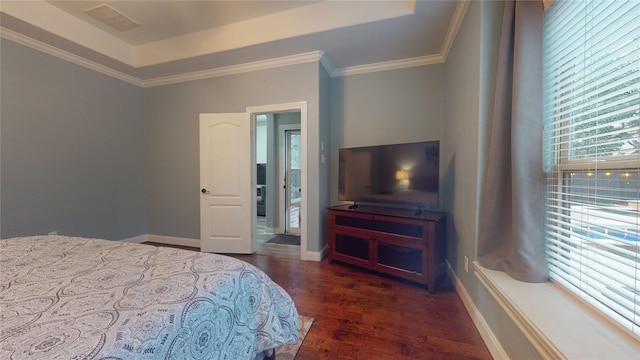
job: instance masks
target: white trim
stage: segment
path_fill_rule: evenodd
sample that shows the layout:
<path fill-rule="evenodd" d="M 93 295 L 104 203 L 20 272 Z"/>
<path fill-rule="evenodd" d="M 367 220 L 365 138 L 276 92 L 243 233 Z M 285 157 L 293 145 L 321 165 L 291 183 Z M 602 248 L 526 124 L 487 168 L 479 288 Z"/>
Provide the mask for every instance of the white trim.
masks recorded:
<path fill-rule="evenodd" d="M 85 58 L 68 52 L 31 38 L 0 26 L 0 35 L 1 37 L 19 44 L 58 58 L 83 67 L 137 86 L 144 87 L 144 82 L 138 78 L 120 72 L 108 67 L 89 60 Z"/>
<path fill-rule="evenodd" d="M 22 29 L 37 28 L 36 32 L 44 35 L 43 37 L 58 43 L 57 39 L 52 39 L 51 36 L 60 38 L 83 48 L 82 53 L 88 54 L 87 49 L 92 53 L 97 53 L 123 64 L 132 65 L 136 57 L 134 46 L 95 26 L 89 26 L 88 22 L 61 9 L 44 0 L 32 0 L 28 1 L 0 1 L 2 13 L 29 25 L 16 27 Z"/>
<path fill-rule="evenodd" d="M 546 359 L 564 359 L 563 355 L 547 337 L 543 334 L 522 314 L 516 309 L 510 305 L 508 298 L 500 291 L 499 287 L 495 286 L 487 276 L 481 266 L 478 265 L 477 261 L 473 261 L 473 266 L 475 270 L 474 273 L 480 281 L 514 322 L 540 354 Z"/>
<path fill-rule="evenodd" d="M 16 43 L 100 73 L 140 87 L 151 87 L 185 82 L 244 73 L 313 62 L 319 61 L 331 75 L 333 69 L 330 62 L 322 51 L 317 51 L 241 64 L 175 75 L 161 77 L 145 80 L 121 72 L 66 51 L 60 49 L 0 26 L 0 36 Z"/>
<path fill-rule="evenodd" d="M 321 57 L 320 58 L 320 63 L 331 77 L 333 77 L 334 71 L 336 70 L 327 55 L 323 53 Z"/>
<path fill-rule="evenodd" d="M 148 241 L 148 235 L 144 234 L 145 235 L 141 235 L 125 239 L 121 240 L 121 241 L 125 242 L 138 243 L 142 243 Z"/>
<path fill-rule="evenodd" d="M 469 5 L 470 0 L 460 0 L 456 8 L 447 33 L 444 40 L 440 53 L 436 54 L 412 58 L 355 66 L 338 69 L 333 68 L 327 57 L 321 58 L 321 62 L 332 77 L 345 76 L 375 72 L 400 69 L 410 67 L 416 67 L 444 63 L 453 44 Z"/>
<path fill-rule="evenodd" d="M 302 164 L 302 183 L 301 185 L 303 189 L 308 189 L 307 175 L 308 169 L 308 158 L 307 154 L 308 140 L 308 124 L 307 101 L 297 102 L 247 107 L 246 111 L 250 113 L 253 119 L 255 114 L 278 113 L 293 111 L 300 112 L 300 125 L 301 135 L 303 142 L 302 144 L 301 155 L 304 160 Z M 302 213 L 301 220 L 301 233 L 300 260 L 307 260 L 308 232 L 308 226 L 307 191 L 302 191 L 301 208 Z"/>
<path fill-rule="evenodd" d="M 115 70 L 109 67 L 89 60 L 81 56 L 70 53 L 0 26 L 0 36 L 20 44 L 62 59 L 75 64 L 141 87 L 151 87 L 185 82 L 275 68 L 318 61 L 332 77 L 345 76 L 359 74 L 444 63 L 457 34 L 469 4 L 470 0 L 461 0 L 457 6 L 439 54 L 435 54 L 412 58 L 354 66 L 337 69 L 333 66 L 328 56 L 319 50 L 304 53 L 211 69 L 148 79 L 144 79 Z M 135 71 L 139 68 L 126 61 L 121 62 Z M 393 17 L 386 13 L 385 17 Z"/>
<path fill-rule="evenodd" d="M 197 239 L 177 237 L 148 234 L 146 241 L 164 244 L 172 245 L 176 245 L 200 248 L 201 244 L 201 240 Z"/>
<path fill-rule="evenodd" d="M 325 245 L 321 251 L 317 252 L 313 252 L 307 251 L 306 254 L 306 260 L 320 262 L 327 255 L 328 251 L 328 244 L 325 244 Z"/>
<path fill-rule="evenodd" d="M 300 54 L 264 60 L 218 68 L 169 76 L 161 77 L 149 80 L 142 80 L 145 87 L 151 87 L 178 83 L 218 77 L 238 74 L 275 68 L 320 61 L 323 55 L 323 51 L 314 51 Z"/>
<path fill-rule="evenodd" d="M 419 57 L 397 60 L 349 67 L 340 69 L 335 69 L 331 74 L 332 77 L 353 75 L 390 70 L 400 69 L 409 67 L 413 67 L 444 63 L 444 58 L 439 54 L 435 55 L 431 55 Z"/>
<path fill-rule="evenodd" d="M 538 283 L 527 283 L 518 281 L 503 272 L 485 269 L 474 260 L 474 273 L 481 282 L 536 349 L 540 352 L 541 357 L 547 359 L 627 359 L 636 358 L 640 352 L 640 341 L 618 327 L 591 308 L 552 282 Z"/>
<path fill-rule="evenodd" d="M 509 359 L 509 358 L 499 341 L 494 334 L 479 310 L 478 310 L 466 289 L 453 270 L 449 262 L 447 260 L 447 270 L 449 278 L 453 280 L 454 285 L 474 324 L 480 334 L 493 358 L 496 360 Z"/>
<path fill-rule="evenodd" d="M 254 46 L 260 46 L 274 42 L 337 29 L 415 14 L 413 4 L 416 0 L 404 0 L 402 1 L 330 1 L 308 2 L 304 5 L 290 9 L 197 31 L 160 40 L 147 42 L 136 46 L 135 67 L 152 66 L 202 56 L 227 52 Z"/>
<path fill-rule="evenodd" d="M 2 27 L 0 27 L 0 36 L 6 39 L 67 61 L 128 83 L 145 88 L 166 85 L 245 73 L 319 61 L 331 77 L 337 77 L 414 67 L 445 63 L 445 56 L 438 54 L 406 59 L 375 63 L 338 69 L 334 68 L 328 56 L 322 51 L 315 51 L 294 55 L 242 64 L 187 73 L 154 78 L 145 80 L 121 72 L 41 42 Z"/>
<path fill-rule="evenodd" d="M 459 1 L 454 13 L 454 15 L 450 23 L 449 29 L 447 33 L 441 49 L 440 54 L 444 62 L 446 59 L 450 50 L 453 45 L 456 36 L 459 30 L 469 5 L 470 0 L 463 0 Z"/>

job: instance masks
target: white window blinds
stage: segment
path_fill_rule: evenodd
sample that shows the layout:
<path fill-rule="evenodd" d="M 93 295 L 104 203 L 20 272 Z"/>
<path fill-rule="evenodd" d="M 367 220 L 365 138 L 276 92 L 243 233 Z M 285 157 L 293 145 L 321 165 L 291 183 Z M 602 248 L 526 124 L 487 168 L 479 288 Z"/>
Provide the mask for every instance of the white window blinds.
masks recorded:
<path fill-rule="evenodd" d="M 640 125 L 640 1 L 556 1 L 545 13 L 543 56 L 544 76 L 544 94 L 545 226 L 546 248 L 551 278 L 603 312 L 636 335 L 640 335 Z"/>

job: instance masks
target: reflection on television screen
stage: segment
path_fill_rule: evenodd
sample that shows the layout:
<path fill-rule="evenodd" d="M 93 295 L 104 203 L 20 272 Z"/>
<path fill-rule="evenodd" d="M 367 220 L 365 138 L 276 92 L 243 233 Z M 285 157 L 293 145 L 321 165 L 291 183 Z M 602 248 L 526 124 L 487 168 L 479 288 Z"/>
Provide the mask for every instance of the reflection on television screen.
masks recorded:
<path fill-rule="evenodd" d="M 439 197 L 439 141 L 422 142 L 386 145 L 351 148 L 343 148 L 339 150 L 339 200 L 367 203 L 378 203 L 399 204 L 424 207 L 438 207 Z"/>

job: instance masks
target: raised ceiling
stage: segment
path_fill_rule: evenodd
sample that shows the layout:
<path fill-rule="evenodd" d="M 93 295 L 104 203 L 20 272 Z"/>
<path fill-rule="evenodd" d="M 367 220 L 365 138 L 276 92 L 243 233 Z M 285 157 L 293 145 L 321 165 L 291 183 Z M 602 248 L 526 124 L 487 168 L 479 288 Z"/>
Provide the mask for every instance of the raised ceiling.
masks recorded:
<path fill-rule="evenodd" d="M 0 4 L 2 36 L 140 85 L 152 85 L 269 67 L 320 60 L 333 76 L 391 68 L 441 62 L 445 59 L 469 1 L 412 1 L 406 0 L 384 1 L 348 1 L 340 0 L 318 1 L 151 1 L 18 1 L 2 0 Z M 118 30 L 89 15 L 86 10 L 90 10 L 129 30 Z M 119 12 L 123 18 L 113 18 Z"/>

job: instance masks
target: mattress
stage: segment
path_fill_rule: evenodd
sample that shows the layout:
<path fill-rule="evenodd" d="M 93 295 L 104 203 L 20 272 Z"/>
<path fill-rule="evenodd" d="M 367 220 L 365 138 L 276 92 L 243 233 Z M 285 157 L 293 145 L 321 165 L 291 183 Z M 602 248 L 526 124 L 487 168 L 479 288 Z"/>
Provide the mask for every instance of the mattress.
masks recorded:
<path fill-rule="evenodd" d="M 0 240 L 0 359 L 252 359 L 258 354 L 284 344 L 295 344 L 298 339 L 298 313 L 290 296 L 266 274 L 248 263 L 226 256 L 162 247 L 96 239 L 58 236 L 37 236 Z"/>

